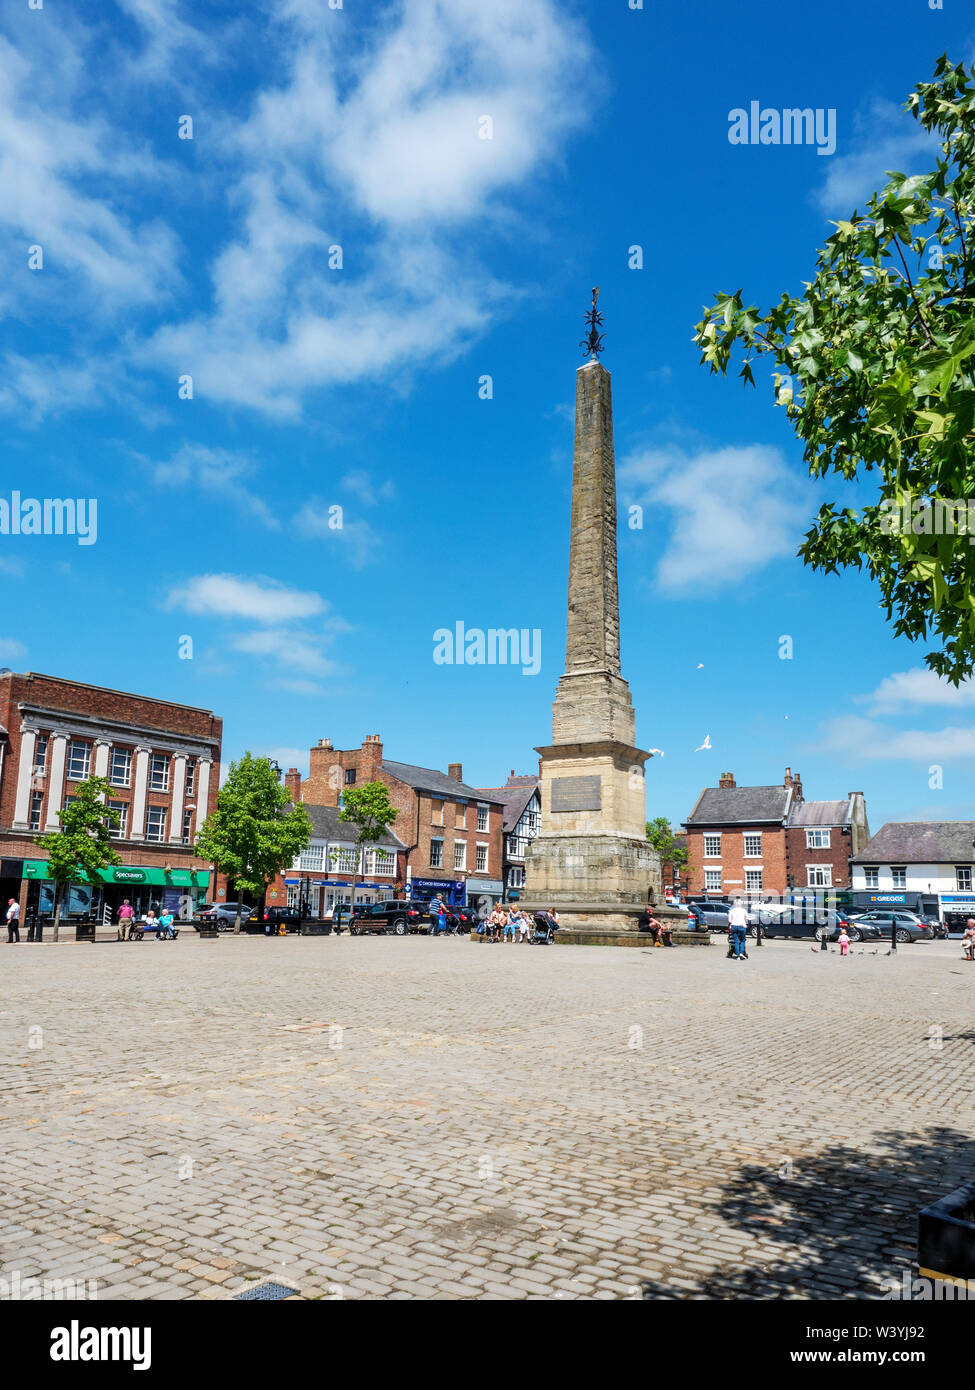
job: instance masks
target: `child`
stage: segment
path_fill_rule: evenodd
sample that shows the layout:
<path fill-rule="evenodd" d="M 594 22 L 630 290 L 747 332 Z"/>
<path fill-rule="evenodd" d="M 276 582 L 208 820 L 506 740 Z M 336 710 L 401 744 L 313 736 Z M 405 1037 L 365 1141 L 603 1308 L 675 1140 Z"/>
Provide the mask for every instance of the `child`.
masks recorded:
<path fill-rule="evenodd" d="M 843 927 L 838 938 L 840 949 L 840 954 L 844 957 L 848 955 L 849 951 L 850 939 L 845 927 Z"/>

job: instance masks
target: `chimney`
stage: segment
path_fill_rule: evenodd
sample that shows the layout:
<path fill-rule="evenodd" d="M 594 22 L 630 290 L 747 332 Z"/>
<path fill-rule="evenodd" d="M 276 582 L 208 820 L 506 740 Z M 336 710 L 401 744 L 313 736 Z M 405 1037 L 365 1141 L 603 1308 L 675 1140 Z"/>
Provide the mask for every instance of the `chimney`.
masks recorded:
<path fill-rule="evenodd" d="M 382 759 L 383 747 L 379 734 L 365 736 L 362 745 L 360 764 L 360 781 L 369 782 L 380 780 L 378 776 Z"/>
<path fill-rule="evenodd" d="M 284 778 L 284 782 L 291 798 L 292 802 L 296 803 L 302 799 L 302 792 L 301 788 L 302 780 L 300 772 L 297 768 L 289 768 Z"/>
<path fill-rule="evenodd" d="M 326 738 L 320 738 L 317 745 L 319 749 L 332 750 L 333 746 L 331 739 Z"/>
<path fill-rule="evenodd" d="M 719 781 L 719 788 L 728 789 L 736 787 L 736 782 L 733 773 L 729 772 L 725 772 L 721 774 Z"/>
<path fill-rule="evenodd" d="M 447 775 L 452 779 L 461 782 L 463 781 L 462 763 L 448 763 Z"/>
<path fill-rule="evenodd" d="M 783 785 L 787 789 L 793 785 L 793 780 L 791 768 L 786 766 Z"/>
<path fill-rule="evenodd" d="M 803 793 L 801 779 L 801 775 L 798 771 L 792 776 L 793 796 L 794 802 L 801 802 L 803 799 Z"/>

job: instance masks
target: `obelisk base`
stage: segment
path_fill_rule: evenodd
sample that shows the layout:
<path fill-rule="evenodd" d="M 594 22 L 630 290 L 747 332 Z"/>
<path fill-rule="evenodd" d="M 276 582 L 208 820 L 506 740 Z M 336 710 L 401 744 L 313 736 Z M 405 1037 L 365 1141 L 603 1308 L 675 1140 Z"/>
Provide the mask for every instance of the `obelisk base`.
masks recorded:
<path fill-rule="evenodd" d="M 526 856 L 526 894 L 518 905 L 530 912 L 557 909 L 563 931 L 599 934 L 637 932 L 638 918 L 650 901 L 660 901 L 660 860 L 648 840 L 610 833 L 575 835 L 543 835 L 531 843 Z"/>

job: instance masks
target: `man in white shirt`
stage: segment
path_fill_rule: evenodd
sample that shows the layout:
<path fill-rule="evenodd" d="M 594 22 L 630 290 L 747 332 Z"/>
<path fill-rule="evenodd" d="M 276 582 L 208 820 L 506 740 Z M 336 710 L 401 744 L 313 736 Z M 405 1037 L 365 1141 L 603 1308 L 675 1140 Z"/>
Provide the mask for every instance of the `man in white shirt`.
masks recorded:
<path fill-rule="evenodd" d="M 8 907 L 6 913 L 6 921 L 8 933 L 8 943 L 20 942 L 19 929 L 19 904 L 17 900 L 11 897 L 8 903 Z"/>
<path fill-rule="evenodd" d="M 735 960 L 748 959 L 745 948 L 746 944 L 747 914 L 745 907 L 740 901 L 736 901 L 729 912 L 729 925 Z"/>

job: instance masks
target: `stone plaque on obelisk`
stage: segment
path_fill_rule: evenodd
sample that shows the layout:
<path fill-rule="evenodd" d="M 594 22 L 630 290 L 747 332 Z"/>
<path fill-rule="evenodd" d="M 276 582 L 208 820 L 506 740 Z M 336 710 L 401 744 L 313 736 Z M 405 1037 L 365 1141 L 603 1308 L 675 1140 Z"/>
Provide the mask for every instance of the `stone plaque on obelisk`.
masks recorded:
<path fill-rule="evenodd" d="M 602 340 L 597 288 L 587 320 L 589 333 L 584 345 L 593 356 L 577 372 L 574 457 L 569 568 L 566 663 L 554 700 L 552 744 L 537 749 L 541 759 L 541 833 L 527 851 L 524 905 L 531 910 L 557 907 L 565 940 L 575 933 L 609 936 L 636 931 L 638 916 L 651 896 L 660 903 L 660 862 L 646 837 L 645 763 L 650 753 L 635 746 L 635 717 L 628 684 L 621 675 L 617 556 L 617 511 L 610 375 L 598 359 Z"/>

